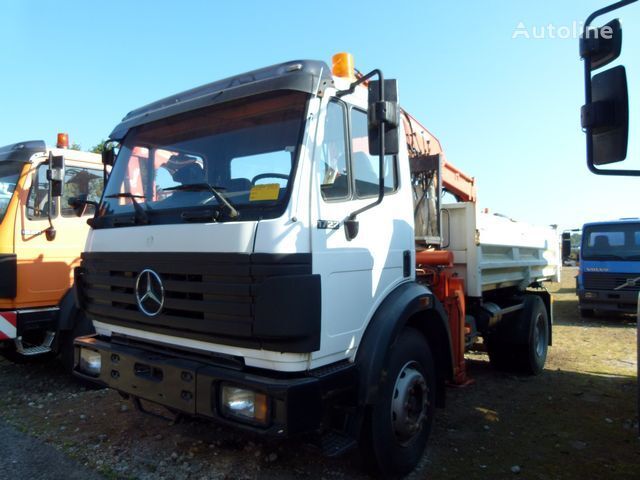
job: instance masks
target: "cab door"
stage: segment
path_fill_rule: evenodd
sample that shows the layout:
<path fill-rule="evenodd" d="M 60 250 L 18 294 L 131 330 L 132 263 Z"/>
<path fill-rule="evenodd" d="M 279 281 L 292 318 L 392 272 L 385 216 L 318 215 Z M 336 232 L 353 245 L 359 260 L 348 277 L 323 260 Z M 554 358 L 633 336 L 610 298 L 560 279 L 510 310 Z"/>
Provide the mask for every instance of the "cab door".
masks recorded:
<path fill-rule="evenodd" d="M 368 155 L 367 121 L 365 112 L 336 99 L 329 99 L 326 104 L 324 119 L 320 118 L 313 161 L 314 171 L 312 188 L 314 200 L 311 215 L 312 243 L 314 273 L 321 274 L 322 290 L 322 337 L 321 350 L 312 356 L 321 363 L 351 356 L 355 351 L 368 321 L 383 298 L 399 283 L 407 279 L 404 256 L 410 255 L 413 243 L 413 234 L 411 196 L 399 195 L 397 159 L 389 156 L 385 173 L 386 194 L 382 204 L 358 215 L 359 233 L 353 240 L 347 240 L 343 221 L 354 211 L 376 200 L 378 189 L 378 158 Z"/>
<path fill-rule="evenodd" d="M 81 188 L 102 192 L 102 172 L 95 167 L 91 168 L 86 164 L 67 160 L 62 197 L 49 201 L 49 184 L 47 177 L 48 163 L 44 161 L 33 165 L 21 196 L 20 211 L 16 220 L 15 239 L 15 250 L 18 260 L 18 294 L 16 300 L 22 308 L 56 305 L 73 283 L 73 267 L 77 265 L 89 228 L 85 221 L 94 213 L 88 210 L 83 218 L 77 218 L 67 203 L 69 197 L 82 193 Z M 47 240 L 46 231 L 49 227 L 48 211 L 51 210 L 52 223 L 56 233 L 52 240 Z M 90 179 L 78 177 L 78 172 L 82 174 Z"/>

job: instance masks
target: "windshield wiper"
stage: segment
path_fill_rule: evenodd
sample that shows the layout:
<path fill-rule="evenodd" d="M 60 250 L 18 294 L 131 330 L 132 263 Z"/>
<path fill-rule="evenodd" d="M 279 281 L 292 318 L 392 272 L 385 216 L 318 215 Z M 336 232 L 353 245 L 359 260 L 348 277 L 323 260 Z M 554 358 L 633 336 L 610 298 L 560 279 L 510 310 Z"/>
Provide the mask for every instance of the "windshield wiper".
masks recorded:
<path fill-rule="evenodd" d="M 162 189 L 164 191 L 200 191 L 207 190 L 211 192 L 216 199 L 228 209 L 229 217 L 236 218 L 240 215 L 238 212 L 226 198 L 221 194 L 219 190 L 224 190 L 224 187 L 214 186 L 208 183 L 193 183 L 191 184 L 187 184 L 179 185 Z"/>
<path fill-rule="evenodd" d="M 138 195 L 127 192 L 120 192 L 122 193 L 111 194 L 104 197 L 107 198 L 126 198 L 131 199 L 134 209 L 136 213 L 136 219 L 139 218 L 141 223 L 145 224 L 149 224 L 150 222 L 149 218 L 145 209 L 143 209 L 136 199 L 137 197 L 142 199 L 146 198 L 142 195 Z"/>

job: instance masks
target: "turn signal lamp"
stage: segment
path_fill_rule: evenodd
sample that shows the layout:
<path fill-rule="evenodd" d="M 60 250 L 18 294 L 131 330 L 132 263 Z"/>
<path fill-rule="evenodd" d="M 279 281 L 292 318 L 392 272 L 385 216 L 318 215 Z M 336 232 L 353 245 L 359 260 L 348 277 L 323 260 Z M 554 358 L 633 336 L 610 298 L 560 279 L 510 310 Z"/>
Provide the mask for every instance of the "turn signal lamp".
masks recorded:
<path fill-rule="evenodd" d="M 66 133 L 58 133 L 57 136 L 57 148 L 68 148 L 69 144 L 68 134 Z"/>
<path fill-rule="evenodd" d="M 345 52 L 335 54 L 332 56 L 332 71 L 333 75 L 337 77 L 346 78 L 350 80 L 355 80 L 355 68 L 354 59 L 352 55 Z"/>

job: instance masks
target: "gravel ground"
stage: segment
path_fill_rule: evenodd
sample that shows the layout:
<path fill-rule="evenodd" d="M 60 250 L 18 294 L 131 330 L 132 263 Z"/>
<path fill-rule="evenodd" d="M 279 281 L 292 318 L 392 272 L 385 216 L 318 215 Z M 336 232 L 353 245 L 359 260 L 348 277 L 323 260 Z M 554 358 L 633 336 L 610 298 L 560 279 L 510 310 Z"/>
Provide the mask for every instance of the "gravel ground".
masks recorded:
<path fill-rule="evenodd" d="M 578 317 L 574 287 L 575 268 L 564 268 L 563 284 L 551 284 L 557 314 L 553 342 L 545 371 L 535 378 L 519 377 L 494 371 L 483 354 L 469 354 L 469 374 L 476 382 L 468 387 L 448 390 L 448 408 L 439 410 L 428 451 L 411 478 L 455 479 L 496 479 L 516 477 L 531 479 L 640 478 L 640 440 L 637 429 L 636 386 L 635 318 L 628 317 L 599 317 L 585 321 Z M 211 423 L 187 419 L 176 422 L 141 414 L 115 392 L 107 390 L 87 390 L 70 379 L 55 362 L 19 365 L 0 359 L 0 383 L 3 393 L 0 399 L 0 447 L 16 443 L 15 434 L 31 449 L 47 444 L 61 454 L 51 456 L 51 463 L 68 463 L 114 479 L 258 479 L 311 477 L 328 479 L 365 478 L 359 467 L 362 461 L 355 452 L 336 459 L 323 458 L 315 447 L 299 441 L 269 442 Z M 9 470 L 31 467 L 33 455 L 23 455 Z M 42 478 L 60 478 L 53 469 Z M 12 478 L 31 478 L 16 471 Z"/>

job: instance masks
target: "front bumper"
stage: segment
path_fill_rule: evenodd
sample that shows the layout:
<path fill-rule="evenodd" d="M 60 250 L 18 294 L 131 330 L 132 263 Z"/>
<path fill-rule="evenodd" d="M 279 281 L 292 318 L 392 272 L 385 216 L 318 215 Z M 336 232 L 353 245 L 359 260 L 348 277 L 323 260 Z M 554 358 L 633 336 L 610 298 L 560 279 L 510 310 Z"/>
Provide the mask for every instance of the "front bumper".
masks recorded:
<path fill-rule="evenodd" d="M 298 377 L 277 378 L 226 366 L 220 366 L 171 354 L 160 353 L 139 347 L 114 343 L 110 339 L 94 336 L 76 338 L 75 343 L 75 362 L 74 375 L 83 379 L 107 386 L 127 395 L 152 402 L 187 414 L 211 419 L 269 436 L 284 438 L 296 434 L 319 430 L 329 402 L 333 399 L 342 398 L 355 390 L 355 368 L 350 364 Z M 249 389 L 266 394 L 269 402 L 269 416 L 267 425 L 261 426 L 226 417 L 220 407 L 222 383 Z M 95 378 L 78 371 L 80 348 L 87 348 L 100 353 L 101 363 L 100 374 Z"/>
<path fill-rule="evenodd" d="M 586 308 L 604 311 L 630 313 L 637 313 L 638 292 L 634 291 L 620 291 L 600 290 L 580 289 L 577 290 L 580 308 Z"/>
<path fill-rule="evenodd" d="M 5 311 L 0 311 L 0 340 L 14 339 L 32 331 L 56 331 L 59 318 L 59 308 L 55 307 L 49 307 L 45 308 L 41 308 L 17 310 Z"/>

